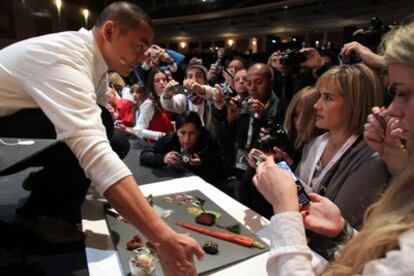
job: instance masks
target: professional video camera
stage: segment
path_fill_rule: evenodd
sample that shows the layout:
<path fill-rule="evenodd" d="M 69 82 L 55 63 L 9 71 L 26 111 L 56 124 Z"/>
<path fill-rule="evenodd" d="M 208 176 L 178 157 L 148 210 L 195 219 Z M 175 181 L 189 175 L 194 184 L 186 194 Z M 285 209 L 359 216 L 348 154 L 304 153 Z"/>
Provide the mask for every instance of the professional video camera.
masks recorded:
<path fill-rule="evenodd" d="M 287 49 L 281 53 L 280 59 L 279 63 L 285 66 L 296 67 L 298 67 L 303 61 L 304 63 L 307 59 L 306 55 L 305 54 L 298 51 L 298 49 L 291 49 L 293 50 Z"/>
<path fill-rule="evenodd" d="M 272 152 L 274 147 L 276 146 L 284 150 L 287 148 L 288 142 L 288 138 L 287 134 L 282 125 L 275 123 L 274 119 L 270 119 L 265 122 L 265 126 L 261 130 L 259 136 L 257 140 L 257 147 L 261 150 L 265 152 Z"/>
<path fill-rule="evenodd" d="M 358 32 L 353 35 L 353 40 L 358 42 L 365 46 L 370 48 L 372 49 L 376 49 L 380 42 L 384 34 L 388 32 L 391 28 L 389 26 L 384 24 L 378 17 L 372 17 L 370 23 L 370 25 L 365 30 Z"/>

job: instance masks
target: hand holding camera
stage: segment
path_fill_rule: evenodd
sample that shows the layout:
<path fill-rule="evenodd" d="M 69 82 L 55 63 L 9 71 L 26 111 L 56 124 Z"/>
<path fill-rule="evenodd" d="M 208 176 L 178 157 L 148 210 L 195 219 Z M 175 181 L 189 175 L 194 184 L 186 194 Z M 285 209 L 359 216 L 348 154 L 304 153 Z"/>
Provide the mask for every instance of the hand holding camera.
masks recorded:
<path fill-rule="evenodd" d="M 214 87 L 213 101 L 216 106 L 220 108 L 224 106 L 225 102 L 225 97 L 222 93 L 221 86 L 217 84 Z"/>
<path fill-rule="evenodd" d="M 201 85 L 192 79 L 185 79 L 183 82 L 184 87 L 188 89 L 190 91 L 192 91 L 196 93 L 201 96 L 203 96 L 207 93 L 206 92 L 203 86 L 204 85 Z"/>
<path fill-rule="evenodd" d="M 178 152 L 174 151 L 173 151 L 166 153 L 163 160 L 166 165 L 169 166 L 175 166 L 179 165 L 182 161 L 181 156 Z"/>
<path fill-rule="evenodd" d="M 247 102 L 249 109 L 249 111 L 253 114 L 254 118 L 258 119 L 263 117 L 264 114 L 266 109 L 265 105 L 259 100 L 252 97 L 250 98 L 249 98 Z"/>
<path fill-rule="evenodd" d="M 268 65 L 272 68 L 278 72 L 283 73 L 284 73 L 286 69 L 284 65 L 280 63 L 281 51 L 279 50 L 275 51 L 277 52 L 272 53 L 268 60 Z"/>
<path fill-rule="evenodd" d="M 306 60 L 300 63 L 300 66 L 305 67 L 312 69 L 316 69 L 321 67 L 323 65 L 323 61 L 322 58 L 319 53 L 315 48 L 304 48 L 299 51 L 299 52 L 304 54 L 306 58 Z"/>
<path fill-rule="evenodd" d="M 163 97 L 166 99 L 171 99 L 173 95 L 174 94 L 178 94 L 178 87 L 181 86 L 177 81 L 173 80 L 170 80 L 166 85 L 163 92 Z"/>
<path fill-rule="evenodd" d="M 348 43 L 344 45 L 339 56 L 340 60 L 344 63 L 348 63 L 353 64 L 356 60 L 355 56 L 357 56 L 359 59 L 361 61 L 368 66 L 375 69 L 382 69 L 386 63 L 384 57 L 376 54 L 369 49 L 369 48 L 364 46 L 358 42 L 354 41 L 355 42 Z"/>

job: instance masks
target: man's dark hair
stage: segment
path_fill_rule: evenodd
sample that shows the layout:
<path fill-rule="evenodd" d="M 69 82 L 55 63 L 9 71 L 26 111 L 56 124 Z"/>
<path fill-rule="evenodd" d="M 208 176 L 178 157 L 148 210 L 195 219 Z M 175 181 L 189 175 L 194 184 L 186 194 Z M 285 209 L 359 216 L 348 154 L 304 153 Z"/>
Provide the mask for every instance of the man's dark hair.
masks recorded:
<path fill-rule="evenodd" d="M 137 27 L 141 23 L 146 22 L 152 29 L 153 26 L 150 18 L 143 9 L 133 3 L 121 1 L 118 1 L 111 4 L 104 9 L 99 16 L 95 24 L 97 28 L 101 27 L 106 21 L 111 20 L 119 24 L 121 34 L 125 34 L 127 32 L 131 29 Z"/>
<path fill-rule="evenodd" d="M 192 111 L 187 111 L 178 115 L 176 119 L 176 129 L 178 130 L 183 126 L 188 123 L 193 123 L 196 127 L 197 130 L 200 130 L 202 126 L 202 123 L 200 117 L 196 112 Z"/>

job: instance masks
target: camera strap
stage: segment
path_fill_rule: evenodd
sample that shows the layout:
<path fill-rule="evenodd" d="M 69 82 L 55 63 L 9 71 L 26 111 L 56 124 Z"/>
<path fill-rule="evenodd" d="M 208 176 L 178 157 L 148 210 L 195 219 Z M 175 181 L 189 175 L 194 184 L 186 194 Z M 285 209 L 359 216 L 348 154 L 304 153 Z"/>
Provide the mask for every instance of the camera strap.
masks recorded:
<path fill-rule="evenodd" d="M 319 138 L 319 147 L 316 152 L 314 161 L 311 168 L 311 174 L 309 183 L 313 191 L 318 191 L 322 188 L 320 186 L 321 182 L 328 172 L 344 157 L 346 153 L 353 149 L 360 140 L 358 135 L 353 135 L 347 139 L 347 140 L 335 154 L 325 167 L 323 169 L 319 175 L 315 179 L 314 176 L 318 162 L 319 163 L 323 153 L 327 145 L 329 138 L 329 133 L 326 133 Z"/>

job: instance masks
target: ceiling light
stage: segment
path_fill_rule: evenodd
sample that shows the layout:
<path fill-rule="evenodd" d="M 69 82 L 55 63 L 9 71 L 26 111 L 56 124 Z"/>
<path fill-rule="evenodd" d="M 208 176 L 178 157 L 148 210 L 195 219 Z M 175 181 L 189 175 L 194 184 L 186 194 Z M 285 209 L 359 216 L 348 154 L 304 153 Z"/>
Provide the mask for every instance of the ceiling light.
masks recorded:
<path fill-rule="evenodd" d="M 276 42 L 277 41 L 273 39 L 271 42 L 275 44 Z"/>
<path fill-rule="evenodd" d="M 233 39 L 229 39 L 228 38 L 227 43 L 230 47 L 234 44 L 234 40 Z"/>
<path fill-rule="evenodd" d="M 186 46 L 186 42 L 182 41 L 184 42 L 180 42 L 180 46 L 183 50 Z"/>
<path fill-rule="evenodd" d="M 88 25 L 89 11 L 88 9 L 83 9 L 82 13 L 84 17 L 86 27 Z"/>

